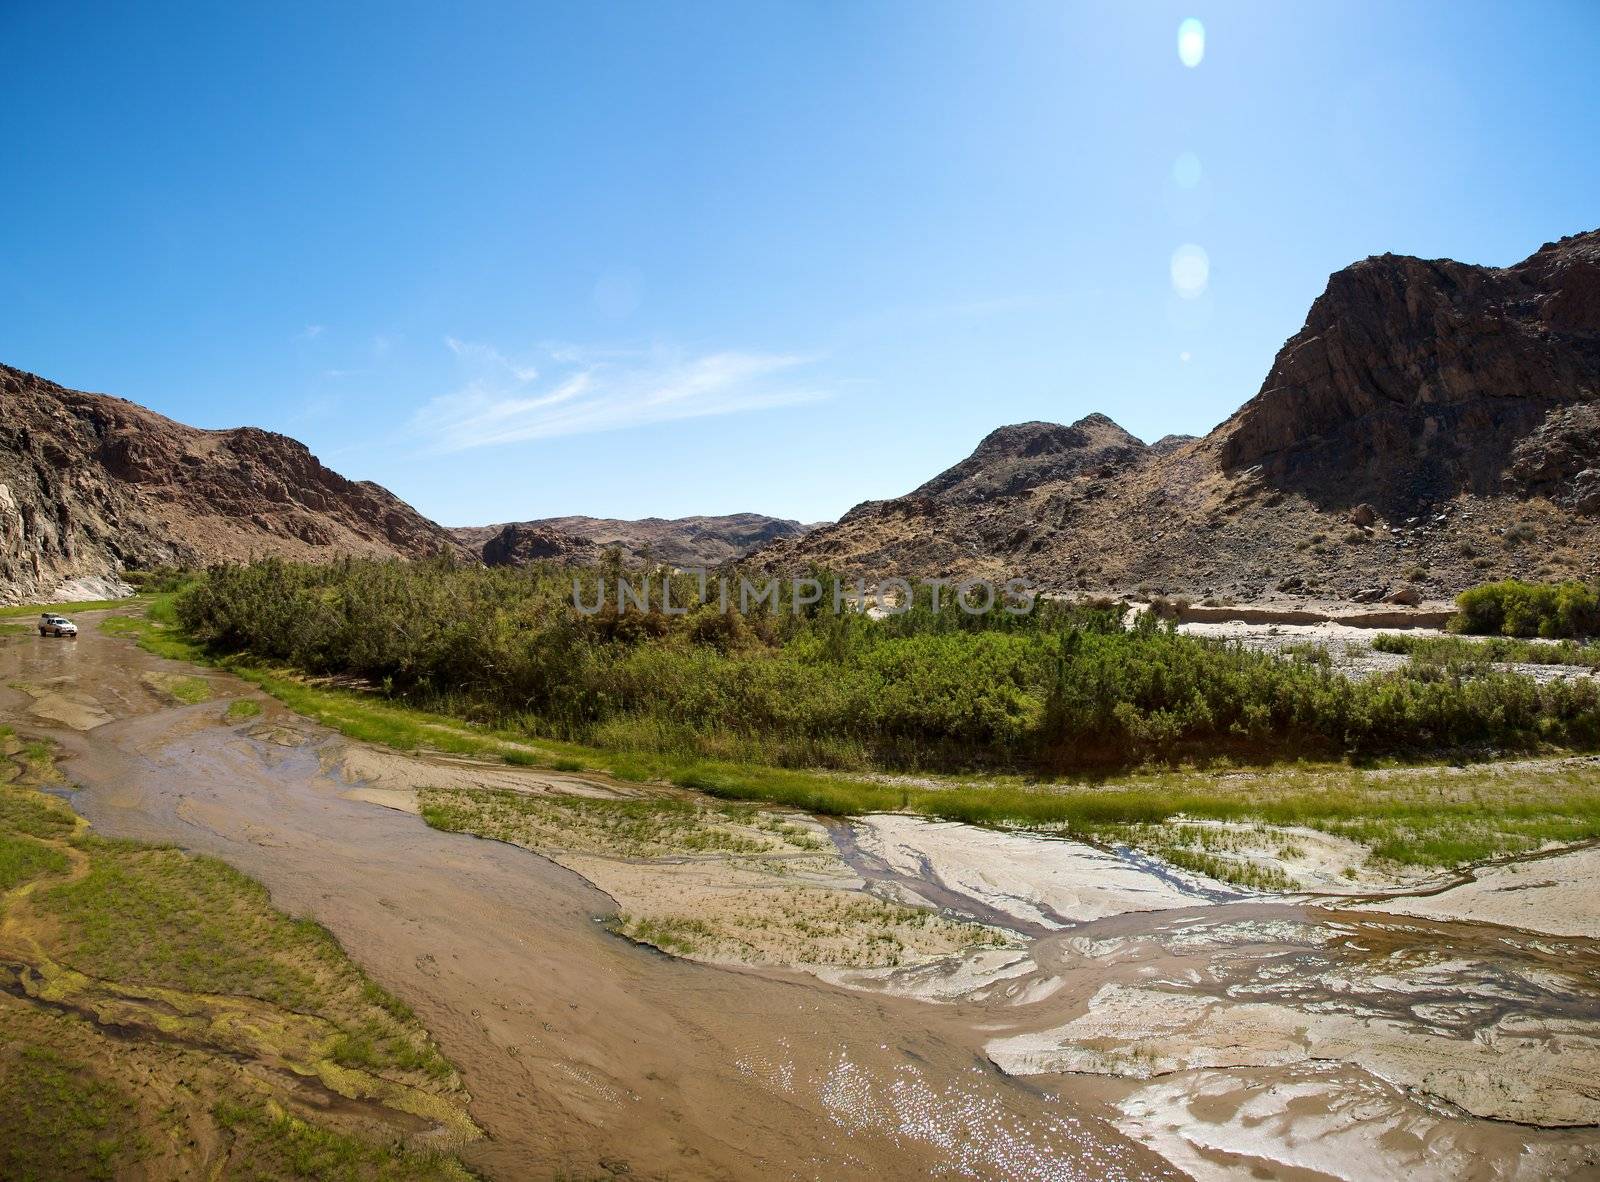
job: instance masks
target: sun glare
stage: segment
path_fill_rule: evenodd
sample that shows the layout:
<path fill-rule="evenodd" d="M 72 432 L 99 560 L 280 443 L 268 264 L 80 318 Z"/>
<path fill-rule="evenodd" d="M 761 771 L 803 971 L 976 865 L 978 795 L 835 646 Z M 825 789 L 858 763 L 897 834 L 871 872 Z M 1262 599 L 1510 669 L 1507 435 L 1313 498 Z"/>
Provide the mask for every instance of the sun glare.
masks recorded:
<path fill-rule="evenodd" d="M 1171 281 L 1175 292 L 1184 299 L 1195 299 L 1204 294 L 1208 286 L 1209 272 L 1209 259 L 1205 250 L 1196 244 L 1186 244 L 1179 247 L 1174 253 L 1171 260 Z"/>
<path fill-rule="evenodd" d="M 1203 175 L 1202 165 L 1197 155 L 1191 151 L 1184 151 L 1174 161 L 1172 172 L 1173 179 L 1179 188 L 1189 190 L 1196 188 L 1199 184 Z"/>
<path fill-rule="evenodd" d="M 1197 18 L 1187 18 L 1179 25 L 1177 39 L 1178 54 L 1183 64 L 1190 68 L 1198 67 L 1204 57 L 1206 36 L 1203 24 Z"/>

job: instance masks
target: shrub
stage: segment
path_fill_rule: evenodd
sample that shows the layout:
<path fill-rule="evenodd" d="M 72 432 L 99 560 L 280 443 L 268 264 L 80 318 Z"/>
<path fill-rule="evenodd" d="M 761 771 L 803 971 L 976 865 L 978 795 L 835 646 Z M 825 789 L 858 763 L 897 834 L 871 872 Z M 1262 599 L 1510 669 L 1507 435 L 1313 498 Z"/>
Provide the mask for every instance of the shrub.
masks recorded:
<path fill-rule="evenodd" d="M 1451 623 L 1452 630 L 1471 634 L 1522 637 L 1577 638 L 1600 634 L 1600 598 L 1592 588 L 1574 581 L 1552 584 L 1532 584 L 1514 580 L 1506 580 L 1473 588 L 1458 595 L 1458 613 Z"/>
<path fill-rule="evenodd" d="M 1529 747 L 1548 742 L 1591 743 L 1600 738 L 1595 686 L 1554 684 L 1430 663 L 1354 683 L 1305 653 L 1291 661 L 1217 640 L 1181 635 L 1157 615 L 1177 605 L 1159 602 L 1124 631 L 1120 605 L 1041 602 L 1030 616 L 970 615 L 921 595 L 907 612 L 876 621 L 858 613 L 779 616 L 762 605 L 713 623 L 704 610 L 681 616 L 649 611 L 579 613 L 572 604 L 572 572 L 538 566 L 519 571 L 362 560 L 310 566 L 274 561 L 215 569 L 178 599 L 177 614 L 190 635 L 217 653 L 248 653 L 314 673 L 353 676 L 394 699 L 560 739 L 681 760 L 734 760 L 784 766 L 1017 769 L 1056 772 L 1186 758 L 1418 753 L 1476 744 Z M 1517 595 L 1485 593 L 1466 599 L 1462 615 L 1502 627 L 1527 615 Z M 1577 591 L 1553 589 L 1547 618 L 1563 624 L 1584 618 Z M 598 572 L 577 575 L 591 604 Z"/>

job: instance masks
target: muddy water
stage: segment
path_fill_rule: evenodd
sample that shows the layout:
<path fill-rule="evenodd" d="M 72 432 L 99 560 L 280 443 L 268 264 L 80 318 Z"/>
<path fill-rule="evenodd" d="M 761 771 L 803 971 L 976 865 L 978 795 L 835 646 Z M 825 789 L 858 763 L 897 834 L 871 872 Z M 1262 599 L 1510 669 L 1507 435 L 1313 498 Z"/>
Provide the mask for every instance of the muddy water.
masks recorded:
<path fill-rule="evenodd" d="M 146 671 L 188 669 L 153 657 L 83 621 L 85 635 L 77 643 L 0 638 L 0 715 L 61 744 L 75 804 L 103 834 L 170 842 L 223 858 L 266 883 L 278 905 L 326 923 L 357 961 L 410 1003 L 466 1077 L 475 1117 L 491 1137 L 468 1151 L 468 1161 L 495 1177 L 606 1176 L 697 1178 L 979 1177 L 1084 1179 L 1177 1177 L 1162 1160 L 1109 1125 L 1090 1089 L 1005 1077 L 982 1054 L 983 1036 L 957 1010 L 831 988 L 804 977 L 718 970 L 670 959 L 612 937 L 597 923 L 614 905 L 578 877 L 530 853 L 505 845 L 434 831 L 407 814 L 349 799 L 323 768 L 344 741 L 262 699 L 267 718 L 299 738 L 268 743 L 220 723 L 226 697 L 254 693 L 227 675 L 204 671 L 219 700 L 174 707 L 140 679 Z M 102 724 L 93 710 L 33 714 L 41 692 L 110 715 Z"/>

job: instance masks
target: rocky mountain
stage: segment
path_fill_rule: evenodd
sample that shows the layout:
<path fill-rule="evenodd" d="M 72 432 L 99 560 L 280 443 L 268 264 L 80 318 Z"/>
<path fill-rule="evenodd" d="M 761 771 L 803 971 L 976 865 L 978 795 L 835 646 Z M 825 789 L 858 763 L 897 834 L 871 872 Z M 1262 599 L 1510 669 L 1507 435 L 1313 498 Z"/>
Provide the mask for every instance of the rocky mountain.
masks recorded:
<path fill-rule="evenodd" d="M 635 564 L 647 559 L 684 567 L 713 567 L 775 540 L 800 537 L 811 527 L 798 522 L 751 513 L 729 515 L 625 520 L 570 516 L 490 526 L 459 528 L 451 531 L 455 538 L 489 565 L 520 565 L 543 558 L 582 563 L 596 562 L 608 549 L 619 548 L 626 563 Z"/>
<path fill-rule="evenodd" d="M 223 431 L 196 430 L 117 397 L 70 390 L 23 371 L 0 365 L 0 601 L 114 591 L 124 570 L 195 564 L 272 554 L 313 559 L 345 553 L 418 557 L 459 548 L 451 535 L 379 485 L 349 480 L 326 468 L 300 442 L 249 426 Z"/>
<path fill-rule="evenodd" d="M 837 523 L 763 548 L 752 560 L 767 569 L 796 570 L 814 562 L 865 575 L 1027 576 L 1044 588 L 1083 591 L 1149 591 L 1198 597 L 1442 598 L 1492 577 L 1600 576 L 1600 230 L 1552 242 L 1515 267 L 1495 268 L 1387 255 L 1365 260 L 1334 274 L 1300 330 L 1282 347 L 1257 395 L 1203 439 L 1169 436 L 1149 448 L 1098 414 L 1067 427 L 1031 422 L 994 431 L 967 459 L 903 497 L 856 506 Z"/>
<path fill-rule="evenodd" d="M 1067 479 L 1096 469 L 1104 476 L 1137 457 L 1146 449 L 1143 443 L 1102 414 L 1092 414 L 1068 426 L 1037 422 L 1001 427 L 984 438 L 972 455 L 913 491 L 910 496 L 952 503 L 975 503 L 998 497 L 1015 496 L 1045 482 Z"/>
<path fill-rule="evenodd" d="M 1321 503 L 1347 505 L 1367 501 L 1397 514 L 1461 493 L 1499 493 L 1513 448 L 1561 407 L 1600 400 L 1600 235 L 1599 231 L 1547 244 L 1525 262 L 1503 269 L 1388 255 L 1367 259 L 1335 274 L 1311 309 L 1305 326 L 1282 347 L 1259 393 L 1218 430 L 1219 460 L 1230 471 L 1259 465 L 1276 484 L 1304 492 Z"/>

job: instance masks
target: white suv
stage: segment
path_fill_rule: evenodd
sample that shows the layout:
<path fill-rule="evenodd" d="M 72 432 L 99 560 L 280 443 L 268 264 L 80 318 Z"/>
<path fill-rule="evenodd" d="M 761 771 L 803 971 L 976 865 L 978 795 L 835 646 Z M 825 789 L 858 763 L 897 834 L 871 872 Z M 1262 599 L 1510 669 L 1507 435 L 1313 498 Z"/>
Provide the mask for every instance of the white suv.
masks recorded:
<path fill-rule="evenodd" d="M 40 636 L 52 635 L 56 637 L 77 637 L 78 629 L 74 623 L 65 617 L 48 613 L 41 615 L 38 627 Z"/>

